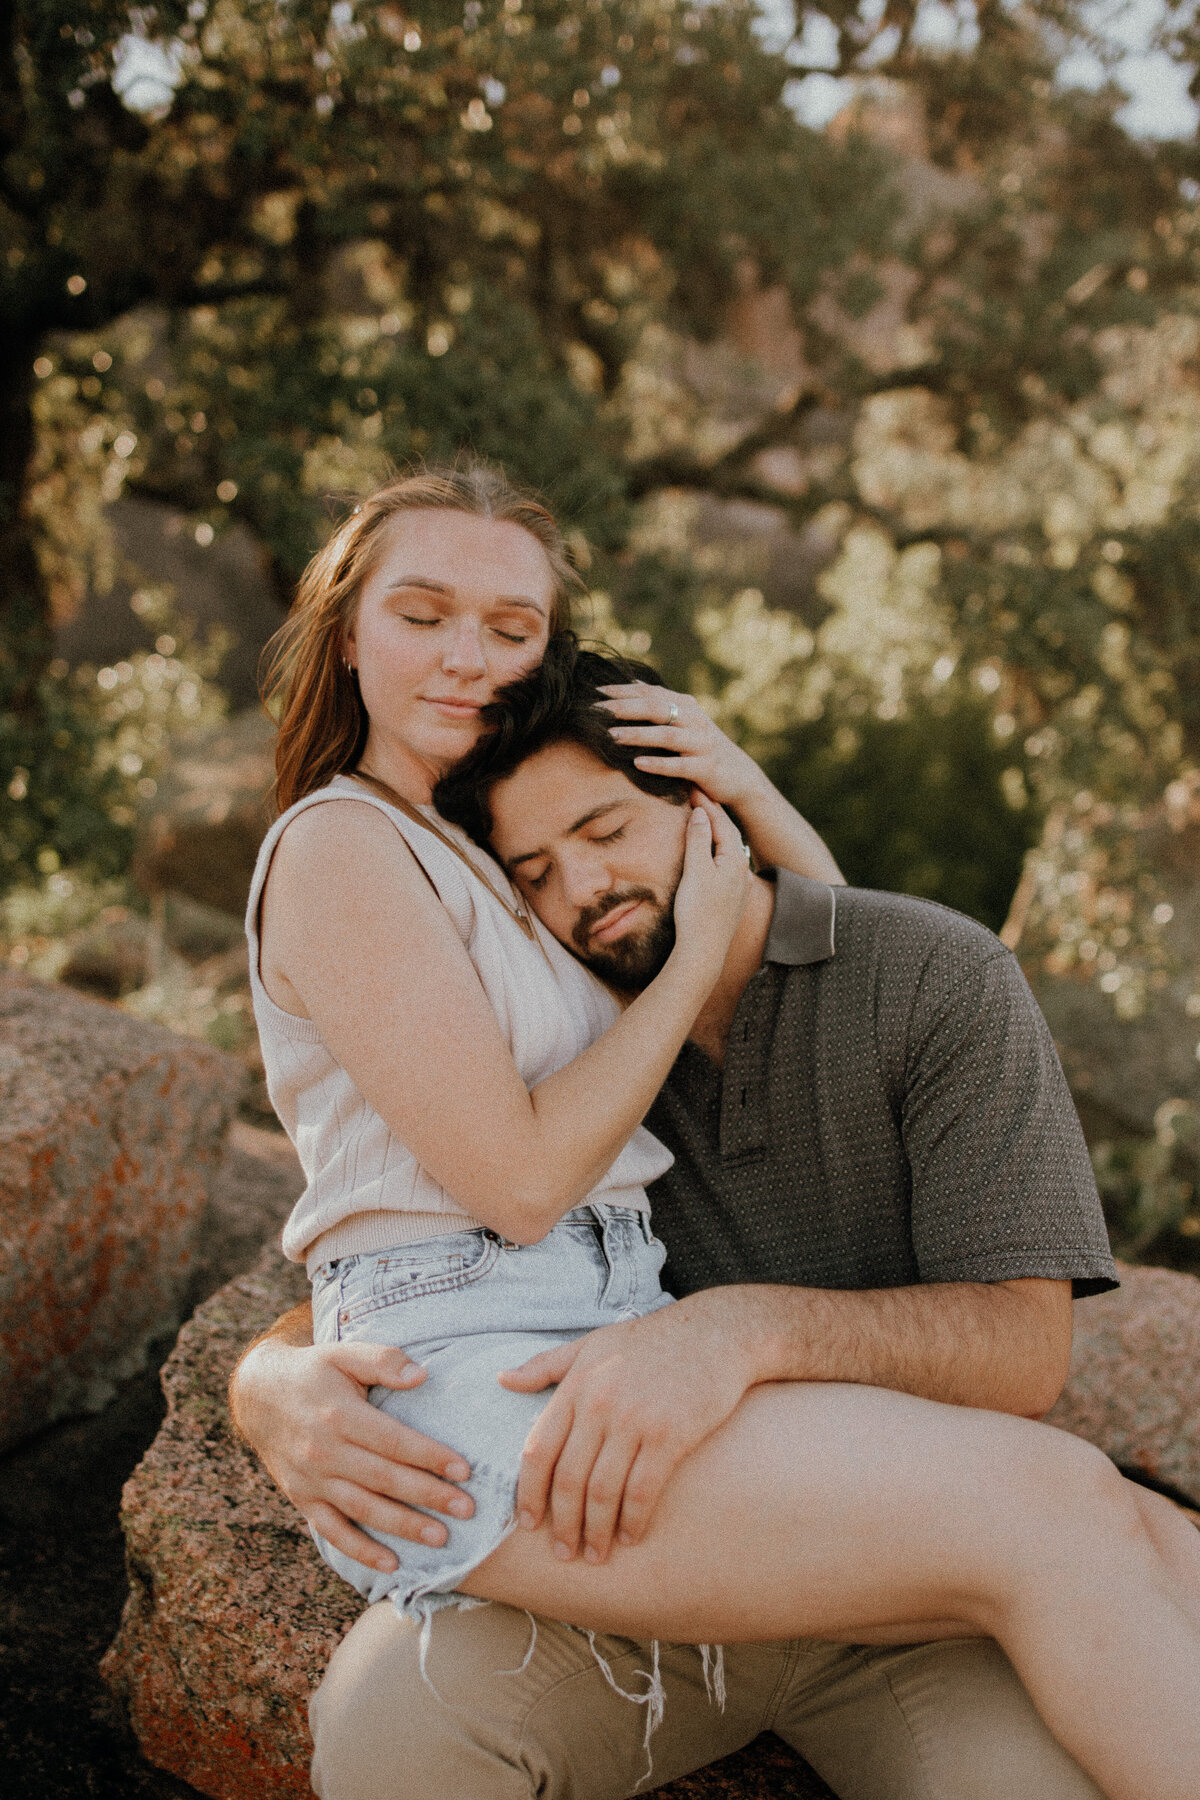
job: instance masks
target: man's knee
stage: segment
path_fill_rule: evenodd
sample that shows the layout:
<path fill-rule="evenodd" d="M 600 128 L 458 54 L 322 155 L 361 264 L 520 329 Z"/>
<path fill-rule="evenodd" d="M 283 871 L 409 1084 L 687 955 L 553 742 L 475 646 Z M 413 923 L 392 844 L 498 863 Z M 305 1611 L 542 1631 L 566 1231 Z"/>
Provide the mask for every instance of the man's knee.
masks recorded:
<path fill-rule="evenodd" d="M 450 1794 L 486 1794 L 489 1800 L 528 1800 L 531 1786 L 510 1752 L 515 1715 L 488 1703 L 497 1672 L 514 1669 L 522 1662 L 532 1634 L 529 1617 L 502 1607 L 442 1611 L 434 1618 L 424 1673 L 421 1667 L 419 1628 L 400 1616 L 389 1601 L 370 1606 L 337 1648 L 308 1710 L 314 1743 L 312 1786 L 321 1800 L 443 1800 Z"/>
<path fill-rule="evenodd" d="M 1003 1800 L 1034 1794 L 1038 1800 L 1102 1800 L 1101 1792 L 1048 1731 L 1004 1653 L 989 1639 L 962 1639 L 901 1649 L 840 1651 L 825 1646 L 828 1662 L 814 1661 L 810 1679 L 797 1681 L 786 1717 L 774 1728 L 806 1756 L 843 1800 Z"/>

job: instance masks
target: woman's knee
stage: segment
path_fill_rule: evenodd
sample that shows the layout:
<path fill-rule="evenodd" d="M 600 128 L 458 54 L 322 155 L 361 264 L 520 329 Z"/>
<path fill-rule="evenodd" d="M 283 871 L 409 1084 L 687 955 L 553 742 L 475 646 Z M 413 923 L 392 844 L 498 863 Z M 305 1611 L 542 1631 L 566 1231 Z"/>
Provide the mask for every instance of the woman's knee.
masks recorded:
<path fill-rule="evenodd" d="M 1075 1564 L 1094 1567 L 1111 1556 L 1154 1549 L 1135 1491 L 1104 1452 L 1075 1435 L 1042 1426 L 1011 1465 L 1000 1502 L 1011 1548 L 1010 1574 L 1036 1582 L 1067 1574 Z"/>

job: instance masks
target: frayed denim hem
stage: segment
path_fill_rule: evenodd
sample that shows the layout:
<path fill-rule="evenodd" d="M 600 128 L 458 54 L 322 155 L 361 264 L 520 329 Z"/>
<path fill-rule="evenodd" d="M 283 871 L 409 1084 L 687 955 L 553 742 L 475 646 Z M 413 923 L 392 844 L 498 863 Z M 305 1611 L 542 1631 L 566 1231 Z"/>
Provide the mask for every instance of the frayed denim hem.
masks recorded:
<path fill-rule="evenodd" d="M 451 1568 L 412 1568 L 413 1545 L 401 1540 L 383 1537 L 401 1560 L 401 1567 L 389 1573 L 373 1570 L 335 1548 L 309 1527 L 323 1558 L 371 1603 L 389 1599 L 399 1613 L 419 1627 L 418 1661 L 421 1678 L 440 1703 L 452 1711 L 462 1711 L 440 1694 L 427 1669 L 434 1614 L 448 1608 L 468 1610 L 492 1604 L 489 1600 L 459 1593 L 455 1585 L 479 1566 L 517 1527 L 511 1510 L 502 1524 L 475 1543 L 469 1556 Z M 651 1669 L 633 1671 L 647 1685 L 639 1692 L 621 1687 L 608 1660 L 596 1646 L 597 1631 L 574 1626 L 568 1627 L 587 1639 L 594 1660 L 612 1690 L 630 1703 L 645 1708 L 644 1746 L 648 1764 L 634 1791 L 642 1788 L 653 1776 L 652 1737 L 664 1717 L 665 1693 L 660 1671 L 660 1642 L 651 1640 Z M 724 1710 L 727 1696 L 722 1645 L 698 1644 L 707 1698 Z M 515 1676 L 526 1672 L 537 1644 L 537 1620 L 526 1608 L 532 1632 L 523 1661 L 515 1668 L 496 1673 Z M 509 1480 L 494 1470 L 476 1469 L 473 1483 L 493 1491 Z M 430 1549 L 415 1546 L 419 1557 L 433 1559 Z M 405 1552 L 409 1553 L 409 1568 L 404 1567 Z M 482 1508 L 475 1517 L 481 1523 Z"/>

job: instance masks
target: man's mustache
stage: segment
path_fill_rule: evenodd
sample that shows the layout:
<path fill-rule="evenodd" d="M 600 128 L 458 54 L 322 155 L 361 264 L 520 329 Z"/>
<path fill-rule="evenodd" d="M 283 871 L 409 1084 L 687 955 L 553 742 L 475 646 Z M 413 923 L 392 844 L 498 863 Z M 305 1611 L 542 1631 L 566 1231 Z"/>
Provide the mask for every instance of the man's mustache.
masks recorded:
<path fill-rule="evenodd" d="M 618 894 L 611 894 L 581 912 L 572 929 L 572 941 L 579 950 L 587 951 L 591 933 L 609 914 L 636 901 L 647 901 L 656 907 L 660 906 L 659 896 L 651 888 L 643 887 L 630 887 Z"/>

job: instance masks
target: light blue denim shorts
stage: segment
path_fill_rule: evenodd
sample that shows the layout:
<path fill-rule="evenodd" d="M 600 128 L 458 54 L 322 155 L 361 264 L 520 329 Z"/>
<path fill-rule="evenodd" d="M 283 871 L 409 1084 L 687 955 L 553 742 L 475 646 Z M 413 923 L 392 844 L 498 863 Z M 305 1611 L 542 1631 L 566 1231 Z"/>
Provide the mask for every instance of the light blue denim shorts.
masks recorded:
<path fill-rule="evenodd" d="M 651 1233 L 648 1215 L 636 1209 L 599 1204 L 576 1207 L 536 1245 L 510 1246 L 498 1233 L 481 1227 L 375 1253 L 348 1256 L 319 1266 L 313 1276 L 314 1339 L 319 1343 L 360 1342 L 398 1346 L 428 1370 L 427 1379 L 414 1390 L 371 1389 L 370 1401 L 397 1419 L 460 1453 L 472 1471 L 464 1485 L 476 1503 L 473 1517 L 461 1521 L 430 1512 L 449 1529 L 447 1542 L 439 1548 L 371 1531 L 396 1553 L 401 1566 L 390 1574 L 370 1569 L 313 1534 L 325 1560 L 371 1603 L 388 1596 L 403 1614 L 426 1623 L 441 1606 L 474 1603 L 454 1591 L 460 1581 L 494 1551 L 513 1527 L 517 1477 L 523 1442 L 552 1393 L 517 1394 L 498 1385 L 498 1373 L 604 1325 L 640 1317 L 672 1303 L 658 1282 L 666 1249 Z"/>

